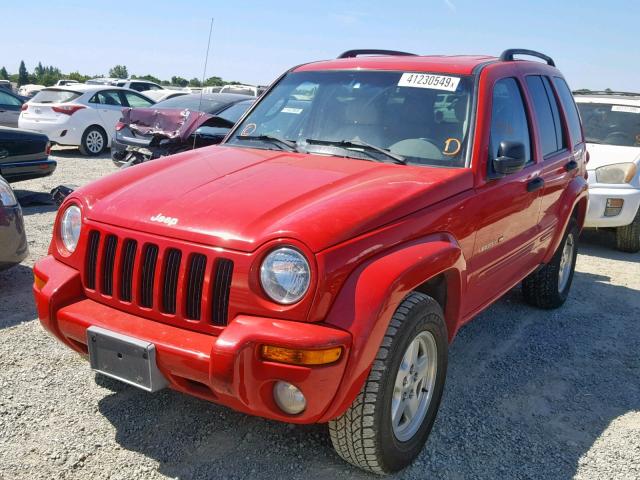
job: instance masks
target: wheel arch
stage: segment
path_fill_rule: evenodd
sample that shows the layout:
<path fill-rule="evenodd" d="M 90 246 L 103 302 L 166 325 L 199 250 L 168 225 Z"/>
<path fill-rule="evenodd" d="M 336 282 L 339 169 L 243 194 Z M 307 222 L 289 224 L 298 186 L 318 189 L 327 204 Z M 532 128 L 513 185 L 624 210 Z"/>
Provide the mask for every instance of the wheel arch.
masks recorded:
<path fill-rule="evenodd" d="M 580 176 L 576 176 L 569 184 L 565 190 L 562 198 L 560 202 L 561 207 L 558 212 L 558 226 L 548 250 L 542 263 L 548 263 L 553 257 L 563 238 L 570 221 L 573 220 L 577 221 L 578 231 L 582 230 L 586 216 L 588 201 L 588 186 L 586 180 Z"/>
<path fill-rule="evenodd" d="M 443 309 L 449 342 L 453 339 L 459 327 L 461 297 L 466 278 L 466 261 L 457 240 L 447 232 L 431 235 L 411 242 L 384 253 L 356 269 L 346 281 L 326 319 L 326 323 L 349 331 L 354 339 L 341 384 L 333 401 L 321 420 L 327 421 L 342 414 L 357 396 L 365 381 L 395 310 L 411 292 L 418 291 L 433 297 Z"/>

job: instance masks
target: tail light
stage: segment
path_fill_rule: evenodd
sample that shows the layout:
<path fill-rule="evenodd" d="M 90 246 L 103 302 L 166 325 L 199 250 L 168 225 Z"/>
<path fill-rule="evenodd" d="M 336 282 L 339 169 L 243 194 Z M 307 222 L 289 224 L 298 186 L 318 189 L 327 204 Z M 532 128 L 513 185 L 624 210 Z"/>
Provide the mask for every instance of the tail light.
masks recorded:
<path fill-rule="evenodd" d="M 60 106 L 53 106 L 52 109 L 55 112 L 64 114 L 69 115 L 71 115 L 77 111 L 86 108 L 85 106 L 81 105 L 62 105 Z"/>
<path fill-rule="evenodd" d="M 115 130 L 117 131 L 121 131 L 124 127 L 125 129 L 126 124 L 120 121 L 118 121 L 115 126 Z"/>
<path fill-rule="evenodd" d="M 48 157 L 50 155 L 51 149 L 51 142 L 47 142 L 46 149 L 45 148 L 45 153 Z"/>
<path fill-rule="evenodd" d="M 28 109 L 28 105 L 27 103 L 23 103 L 21 107 L 21 111 L 26 111 Z"/>

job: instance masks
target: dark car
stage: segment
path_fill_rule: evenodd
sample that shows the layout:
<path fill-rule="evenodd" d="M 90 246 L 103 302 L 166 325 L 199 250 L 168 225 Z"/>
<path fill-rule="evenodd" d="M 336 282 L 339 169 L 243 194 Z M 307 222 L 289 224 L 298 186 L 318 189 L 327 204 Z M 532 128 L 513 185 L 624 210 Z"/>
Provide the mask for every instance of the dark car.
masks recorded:
<path fill-rule="evenodd" d="M 25 98 L 15 94 L 8 90 L 0 87 L 0 126 L 17 127 L 18 125 L 18 120 L 22 106 L 26 100 Z"/>
<path fill-rule="evenodd" d="M 0 174 L 9 182 L 14 182 L 49 176 L 56 170 L 57 162 L 49 159 L 50 144 L 47 136 L 36 132 L 6 127 L 0 127 Z"/>
<path fill-rule="evenodd" d="M 0 270 L 4 270 L 21 262 L 28 254 L 28 248 L 21 209 L 11 188 L 7 182 L 0 176 Z"/>
<path fill-rule="evenodd" d="M 192 94 L 176 97 L 157 103 L 151 108 L 131 108 L 123 110 L 123 117 L 117 125 L 111 148 L 113 162 L 118 166 L 135 164 L 192 149 L 220 143 L 230 129 L 256 99 L 245 95 L 216 93 L 214 94 Z"/>

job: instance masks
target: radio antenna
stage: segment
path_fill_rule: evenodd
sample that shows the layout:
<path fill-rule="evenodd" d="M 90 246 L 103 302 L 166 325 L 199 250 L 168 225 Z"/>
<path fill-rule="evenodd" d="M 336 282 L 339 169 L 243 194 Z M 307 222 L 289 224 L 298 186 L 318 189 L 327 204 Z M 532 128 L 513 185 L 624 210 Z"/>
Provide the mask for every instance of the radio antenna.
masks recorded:
<path fill-rule="evenodd" d="M 204 66 L 201 85 L 200 95 L 198 107 L 198 114 L 199 116 L 203 114 L 201 110 L 202 101 L 203 99 L 204 85 L 206 77 L 207 67 L 209 55 L 212 33 L 214 19 L 212 16 L 210 24 L 210 28 L 207 47 L 206 54 L 204 62 Z M 195 149 L 197 133 L 197 128 L 194 134 L 193 149 Z"/>

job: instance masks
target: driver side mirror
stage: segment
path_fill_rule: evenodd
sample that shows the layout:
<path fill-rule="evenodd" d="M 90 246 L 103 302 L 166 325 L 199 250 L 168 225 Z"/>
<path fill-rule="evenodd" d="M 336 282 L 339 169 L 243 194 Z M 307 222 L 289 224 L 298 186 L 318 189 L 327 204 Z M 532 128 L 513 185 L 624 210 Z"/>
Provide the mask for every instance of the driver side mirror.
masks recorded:
<path fill-rule="evenodd" d="M 493 168 L 496 173 L 502 175 L 506 175 L 518 172 L 522 170 L 527 162 L 524 144 L 520 142 L 506 141 L 501 141 L 498 153 L 498 157 L 493 160 Z"/>

